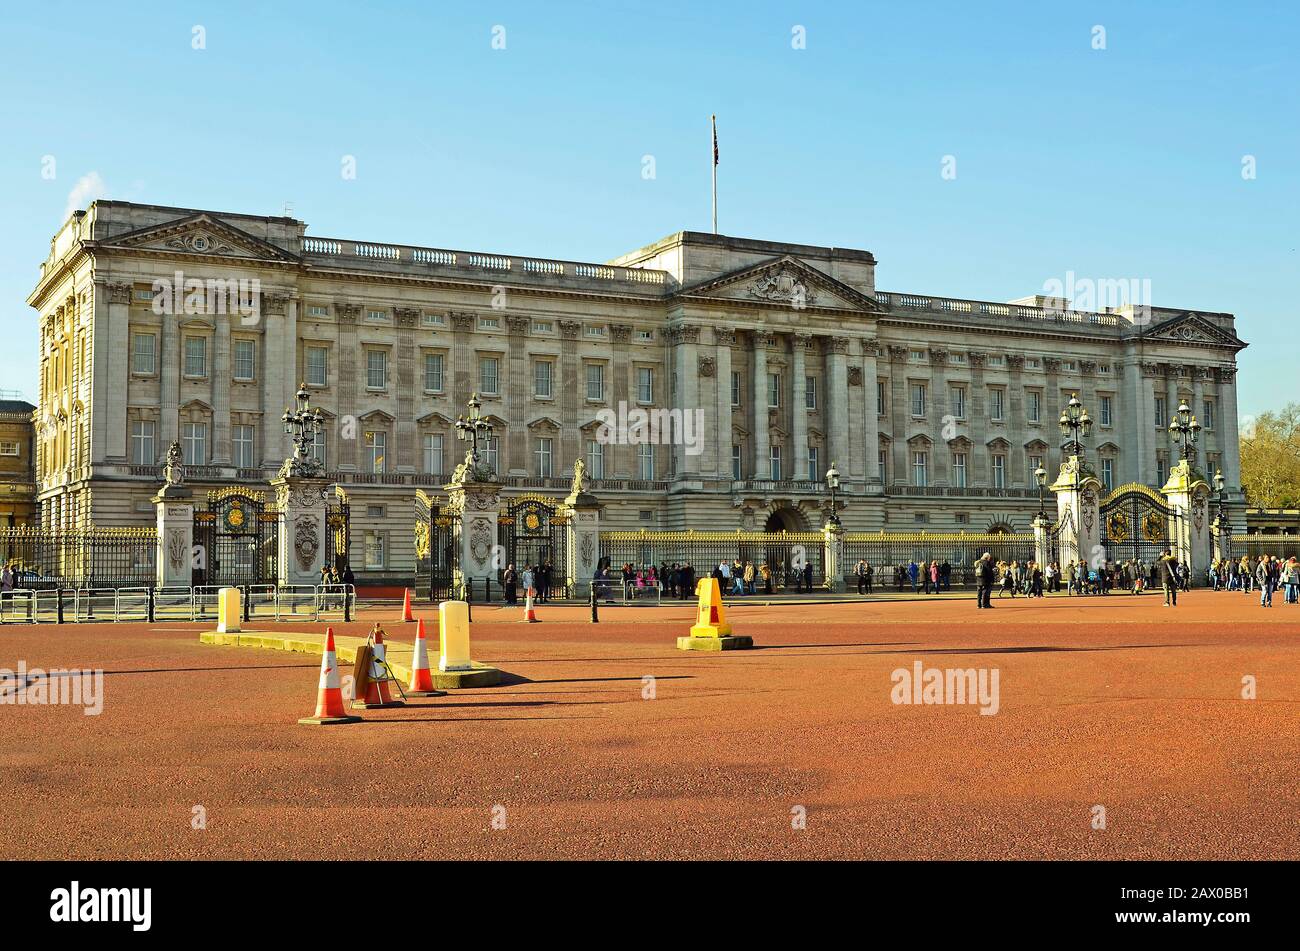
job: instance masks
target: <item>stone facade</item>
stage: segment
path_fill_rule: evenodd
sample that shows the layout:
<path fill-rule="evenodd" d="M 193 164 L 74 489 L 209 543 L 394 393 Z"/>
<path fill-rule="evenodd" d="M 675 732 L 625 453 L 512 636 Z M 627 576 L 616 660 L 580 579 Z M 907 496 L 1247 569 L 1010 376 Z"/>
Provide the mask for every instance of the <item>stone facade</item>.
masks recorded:
<path fill-rule="evenodd" d="M 452 423 L 475 391 L 498 436 L 489 453 L 504 490 L 566 495 L 575 458 L 585 459 L 603 528 L 820 528 L 827 502 L 823 475 L 833 461 L 840 473 L 841 516 L 846 530 L 1027 530 L 1039 503 L 1032 472 L 1040 462 L 1054 477 L 1062 462 L 1057 416 L 1075 392 L 1098 423 L 1086 452 L 1103 482 L 1162 485 L 1177 457 L 1161 419 L 1186 398 L 1206 426 L 1195 462 L 1208 474 L 1220 467 L 1240 505 L 1234 356 L 1243 347 L 1230 314 L 1168 309 L 1077 312 L 1046 299 L 1006 304 L 877 291 L 871 252 L 682 232 L 602 265 L 307 236 L 299 220 L 100 201 L 71 217 L 55 238 L 30 302 L 41 321 L 41 404 L 37 419 L 39 495 L 46 524 L 147 524 L 161 456 L 174 438 L 186 446 L 189 481 L 196 489 L 241 483 L 265 490 L 290 448 L 279 419 L 302 380 L 329 421 L 321 453 L 328 477 L 346 487 L 352 502 L 352 564 L 361 577 L 410 573 L 414 487 L 441 488 L 462 456 Z M 678 413 L 661 445 L 601 444 L 602 410 L 618 416 L 621 408 Z M 256 305 L 246 313 L 218 302 L 211 282 L 257 281 Z M 193 307 L 180 306 L 188 280 L 204 290 Z M 152 298 L 179 283 L 167 309 Z"/>
<path fill-rule="evenodd" d="M 0 529 L 33 523 L 37 516 L 34 446 L 32 416 L 35 406 L 22 400 L 0 399 Z"/>

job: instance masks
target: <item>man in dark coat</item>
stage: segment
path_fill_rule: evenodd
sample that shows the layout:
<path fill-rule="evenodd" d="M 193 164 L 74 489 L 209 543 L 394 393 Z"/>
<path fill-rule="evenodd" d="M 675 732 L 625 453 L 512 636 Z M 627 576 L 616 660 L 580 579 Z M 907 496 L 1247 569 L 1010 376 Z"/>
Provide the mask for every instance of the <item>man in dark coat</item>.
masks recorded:
<path fill-rule="evenodd" d="M 991 553 L 985 552 L 976 564 L 975 569 L 977 585 L 977 608 L 992 608 L 991 601 L 991 593 L 995 579 L 996 572 Z"/>
<path fill-rule="evenodd" d="M 1157 562 L 1161 583 L 1163 587 L 1165 596 L 1165 606 L 1176 606 L 1179 583 L 1177 558 L 1173 556 L 1170 548 L 1166 548 Z"/>

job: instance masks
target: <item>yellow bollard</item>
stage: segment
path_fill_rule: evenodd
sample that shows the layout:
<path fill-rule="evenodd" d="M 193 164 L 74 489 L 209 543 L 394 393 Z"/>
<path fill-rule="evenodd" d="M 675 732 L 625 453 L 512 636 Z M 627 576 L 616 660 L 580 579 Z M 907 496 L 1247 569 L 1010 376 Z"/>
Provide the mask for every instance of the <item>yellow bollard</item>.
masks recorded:
<path fill-rule="evenodd" d="M 677 638 L 677 648 L 683 650 L 716 651 L 753 648 L 753 637 L 733 634 L 731 626 L 727 621 L 717 578 L 699 578 L 696 590 L 698 600 L 696 624 L 691 627 L 689 635 Z"/>
<path fill-rule="evenodd" d="M 241 631 L 241 597 L 238 588 L 226 587 L 221 589 L 218 594 L 218 633 L 237 633 Z"/>
<path fill-rule="evenodd" d="M 439 604 L 440 657 L 438 666 L 440 671 L 465 671 L 473 669 L 470 651 L 468 603 L 461 601 L 446 601 Z"/>

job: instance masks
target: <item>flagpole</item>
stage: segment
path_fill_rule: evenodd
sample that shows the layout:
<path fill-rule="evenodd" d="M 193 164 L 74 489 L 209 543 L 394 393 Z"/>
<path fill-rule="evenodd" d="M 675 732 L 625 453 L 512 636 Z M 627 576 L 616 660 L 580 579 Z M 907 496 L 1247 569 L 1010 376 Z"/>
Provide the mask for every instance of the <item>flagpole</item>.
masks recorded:
<path fill-rule="evenodd" d="M 714 235 L 718 234 L 717 213 L 717 172 L 718 156 L 716 126 L 716 115 L 711 115 L 712 129 L 712 154 L 711 158 L 712 174 L 712 209 L 713 231 Z"/>

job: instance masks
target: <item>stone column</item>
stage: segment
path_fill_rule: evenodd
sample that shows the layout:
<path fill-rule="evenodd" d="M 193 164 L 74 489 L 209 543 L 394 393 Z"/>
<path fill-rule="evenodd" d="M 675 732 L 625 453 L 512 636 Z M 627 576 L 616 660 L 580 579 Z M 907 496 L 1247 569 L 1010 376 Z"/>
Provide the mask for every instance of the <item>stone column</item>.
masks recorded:
<path fill-rule="evenodd" d="M 396 418 L 393 425 L 395 443 L 396 473 L 414 473 L 418 471 L 421 450 L 416 422 L 416 394 L 422 392 L 422 384 L 419 380 L 420 369 L 416 364 L 418 352 L 415 343 L 415 330 L 422 312 L 417 308 L 398 308 L 394 312 L 397 329 L 397 337 L 394 359 L 396 374 Z M 517 382 L 507 381 L 507 387 L 524 386 L 524 379 Z"/>
<path fill-rule="evenodd" d="M 261 465 L 278 466 L 285 458 L 285 435 L 279 421 L 285 410 L 294 405 L 293 400 L 285 401 L 286 375 L 293 373 L 293 363 L 285 361 L 285 314 L 287 307 L 287 297 L 263 293 L 260 298 L 263 333 L 263 361 L 266 371 L 262 374 L 260 387 L 261 395 L 262 425 L 260 429 Z M 229 387 L 229 375 L 225 384 Z"/>
<path fill-rule="evenodd" d="M 1209 486 L 1203 476 L 1189 460 L 1180 460 L 1171 470 L 1170 477 L 1161 490 L 1174 514 L 1170 534 L 1173 544 L 1174 554 L 1182 564 L 1187 564 L 1191 573 L 1191 583 L 1195 585 L 1208 564 L 1211 551 L 1208 510 Z"/>
<path fill-rule="evenodd" d="M 213 434 L 211 462 L 215 466 L 229 466 L 232 461 L 230 397 L 232 387 L 230 322 L 229 313 L 218 313 L 215 318 L 212 377 Z M 264 338 L 259 365 L 255 371 L 263 381 L 270 377 L 280 377 L 281 369 L 269 359 Z M 263 429 L 268 428 L 277 417 L 268 418 L 264 413 L 262 424 Z"/>
<path fill-rule="evenodd" d="M 1035 545 L 1035 561 L 1040 567 L 1046 565 L 1055 560 L 1050 549 L 1050 521 L 1044 517 L 1036 514 L 1032 522 Z"/>
<path fill-rule="evenodd" d="M 1216 425 L 1221 443 L 1221 463 L 1227 490 L 1231 493 L 1239 493 L 1241 484 L 1240 450 L 1238 430 L 1237 403 L 1237 393 L 1235 383 L 1236 367 L 1219 367 L 1218 372 L 1219 414 L 1220 418 Z"/>
<path fill-rule="evenodd" d="M 159 367 L 160 397 L 160 406 L 157 449 L 160 459 L 167 446 L 179 439 L 179 394 L 182 369 L 180 357 L 180 331 L 177 314 L 162 314 L 161 335 L 161 355 Z"/>
<path fill-rule="evenodd" d="M 677 389 L 675 398 L 670 394 L 668 403 L 675 408 L 680 408 L 683 418 L 702 406 L 700 383 L 699 326 L 677 326 L 670 329 L 668 338 L 672 348 L 672 365 L 677 376 Z M 677 478 L 698 479 L 701 473 L 702 456 L 688 454 L 680 432 L 677 432 L 668 448 L 675 460 Z M 624 379 L 632 371 L 628 368 L 627 343 L 631 330 L 630 326 L 623 328 L 622 358 L 625 364 Z M 635 454 L 632 462 L 632 477 L 640 479 Z M 671 391 L 671 377 L 663 384 Z M 636 454 L 635 445 L 628 450 Z M 657 460 L 661 451 L 656 450 Z"/>
<path fill-rule="evenodd" d="M 1203 383 L 1205 367 L 1192 367 L 1193 395 L 1191 409 L 1193 415 L 1203 425 L 1204 388 Z M 1196 469 L 1203 471 L 1203 445 L 1207 432 L 1203 429 L 1201 434 L 1203 438 L 1193 448 L 1192 462 Z"/>
<path fill-rule="evenodd" d="M 808 478 L 808 412 L 806 406 L 806 352 L 813 339 L 808 333 L 795 333 L 791 335 L 792 377 L 790 388 L 793 453 L 792 479 L 801 480 Z M 820 399 L 826 402 L 828 387 L 823 385 Z"/>
<path fill-rule="evenodd" d="M 320 585 L 321 569 L 324 564 L 326 534 L 329 530 L 326 520 L 329 482 L 325 479 L 291 475 L 280 475 L 270 481 L 276 496 L 279 519 L 278 564 L 278 585 Z"/>
<path fill-rule="evenodd" d="M 358 411 L 358 386 L 364 383 L 365 366 L 358 368 L 357 322 L 361 308 L 359 304 L 336 301 L 334 308 L 338 323 L 338 341 L 334 356 L 337 369 L 338 391 L 338 427 L 328 440 L 327 451 L 333 469 L 348 472 L 358 472 L 361 436 L 357 431 L 356 419 Z M 344 426 L 351 420 L 348 438 L 344 438 Z M 278 412 L 271 419 L 279 419 Z"/>
<path fill-rule="evenodd" d="M 894 485 L 905 485 L 908 481 L 907 439 L 908 401 L 906 370 L 906 362 L 909 347 L 890 344 L 890 390 L 891 450 Z"/>
<path fill-rule="evenodd" d="M 596 497 L 581 490 L 570 494 L 564 502 L 570 514 L 565 533 L 569 571 L 568 584 L 575 598 L 584 598 L 590 594 L 590 587 L 600 555 L 599 524 L 599 503 Z"/>
<path fill-rule="evenodd" d="M 476 592 L 483 590 L 484 579 L 490 579 L 494 585 L 498 580 L 498 569 L 506 566 L 498 564 L 501 559 L 497 556 L 498 540 L 498 511 L 500 503 L 500 486 L 494 483 L 473 481 L 454 483 L 445 486 L 449 499 L 449 512 L 460 521 L 458 536 L 459 548 L 457 565 L 454 577 L 456 591 L 463 591 L 469 582 L 474 582 Z"/>
<path fill-rule="evenodd" d="M 131 343 L 129 329 L 130 284 L 95 284 L 93 304 L 95 320 L 92 332 L 92 405 L 91 462 L 98 463 L 109 459 L 128 460 L 129 440 L 125 398 L 131 371 Z"/>
<path fill-rule="evenodd" d="M 1043 364 L 1046 376 L 1046 383 L 1042 409 L 1044 426 L 1047 431 L 1054 432 L 1060 413 L 1065 408 L 1061 401 L 1060 388 L 1060 371 L 1062 360 L 1058 357 L 1044 357 Z M 1044 456 L 1044 468 L 1050 472 L 1051 468 L 1060 464 L 1059 439 L 1050 438 L 1044 440 L 1048 442 L 1048 449 Z M 1100 423 L 1100 416 L 1098 411 L 1095 415 Z M 1116 473 L 1118 485 L 1120 473 Z"/>
<path fill-rule="evenodd" d="M 771 478 L 771 461 L 768 424 L 769 413 L 767 369 L 767 350 L 773 341 L 773 334 L 767 331 L 752 331 L 753 363 L 752 398 L 753 465 L 753 478 L 757 480 L 767 480 Z"/>
<path fill-rule="evenodd" d="M 849 398 L 847 367 L 848 337 L 834 336 L 826 339 L 826 408 L 824 416 L 828 433 L 826 466 L 833 464 L 847 471 L 850 464 L 848 456 Z"/>
<path fill-rule="evenodd" d="M 1004 475 L 1006 488 L 1011 488 L 1018 482 L 1023 486 L 1027 470 L 1025 458 L 1024 435 L 1028 430 L 1026 400 L 1023 375 L 1024 355 L 1009 353 L 1006 358 L 1009 377 L 1007 392 L 1008 406 L 1006 416 L 1007 431 L 1013 435 L 1006 463 L 1007 470 Z M 992 485 L 992 475 L 990 471 L 989 484 Z M 1095 412 L 1095 408 L 1090 408 L 1090 412 Z"/>
<path fill-rule="evenodd" d="M 934 442 L 930 462 L 930 481 L 932 485 L 951 486 L 951 454 L 947 438 L 944 434 L 944 418 L 951 415 L 951 404 L 946 375 L 948 351 L 940 348 L 929 348 L 928 352 L 931 368 L 928 386 L 930 394 L 927 410 L 927 427 L 938 435 Z"/>
<path fill-rule="evenodd" d="M 865 407 L 864 416 L 864 445 L 866 481 L 870 485 L 879 485 L 884 481 L 879 465 L 879 408 L 876 403 L 878 374 L 878 359 L 880 355 L 880 346 L 877 339 L 862 340 L 863 362 L 863 380 Z"/>
<path fill-rule="evenodd" d="M 557 402 L 560 412 L 559 419 L 563 421 L 558 448 L 562 458 L 571 459 L 586 458 L 582 432 L 577 427 L 589 422 L 589 416 L 579 408 L 584 405 L 585 393 L 585 382 L 580 377 L 580 361 L 578 339 L 582 326 L 579 321 L 559 320 L 558 325 L 562 336 L 561 355 L 557 363 Z M 613 461 L 612 454 L 606 461 L 609 467 L 608 475 L 612 474 Z"/>
<path fill-rule="evenodd" d="M 731 398 L 732 348 L 736 339 L 736 332 L 729 328 L 714 328 L 717 388 L 716 399 L 718 453 L 717 466 L 717 478 L 727 482 L 732 481 L 732 456 L 733 434 L 732 430 L 733 412 Z"/>
<path fill-rule="evenodd" d="M 1091 466 L 1077 456 L 1071 455 L 1062 465 L 1058 478 L 1051 488 L 1057 497 L 1060 532 L 1060 557 L 1062 566 L 1083 560 L 1091 567 L 1100 567 L 1104 560 L 1104 549 L 1101 544 L 1101 527 L 1099 517 L 1098 499 L 1103 486 Z"/>
<path fill-rule="evenodd" d="M 191 492 L 181 484 L 166 484 L 152 499 L 156 509 L 157 540 L 155 558 L 157 587 L 190 587 L 193 582 L 192 571 L 194 567 L 193 538 L 194 507 Z M 207 558 L 211 553 L 203 552 L 200 557 Z"/>

